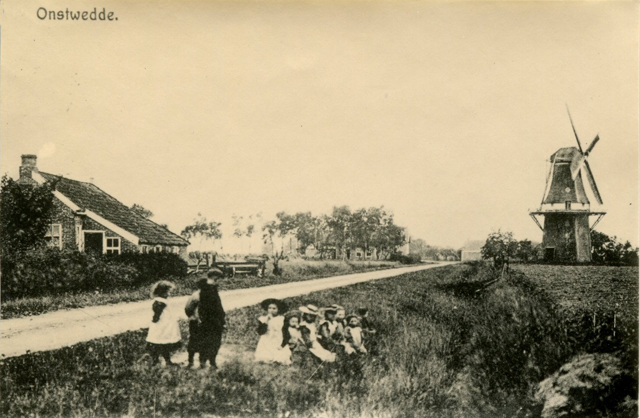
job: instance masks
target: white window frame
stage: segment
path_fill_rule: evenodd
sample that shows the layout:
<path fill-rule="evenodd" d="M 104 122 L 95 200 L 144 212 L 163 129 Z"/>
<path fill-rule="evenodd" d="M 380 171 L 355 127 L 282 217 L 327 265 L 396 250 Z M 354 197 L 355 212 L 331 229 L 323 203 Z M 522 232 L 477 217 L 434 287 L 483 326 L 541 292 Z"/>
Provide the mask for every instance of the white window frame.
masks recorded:
<path fill-rule="evenodd" d="M 62 224 L 58 223 L 53 223 L 49 225 L 49 228 L 46 234 L 45 233 L 45 238 L 49 238 L 52 240 L 47 244 L 51 247 L 56 247 L 56 245 L 53 245 L 53 238 L 56 237 L 60 240 L 59 241 L 57 247 L 62 250 L 62 241 L 63 233 Z M 56 227 L 56 225 L 59 229 L 59 235 L 53 235 L 53 227 Z"/>
<path fill-rule="evenodd" d="M 163 246 L 161 245 L 156 245 L 154 248 L 154 252 L 157 253 L 162 253 L 163 249 Z"/>
<path fill-rule="evenodd" d="M 148 245 L 144 245 L 144 244 L 140 246 L 140 252 L 143 254 L 148 254 L 149 252 L 150 247 Z"/>
<path fill-rule="evenodd" d="M 180 247 L 178 246 L 174 246 L 170 247 L 172 248 L 172 253 L 177 254 L 179 254 L 180 250 Z"/>
<path fill-rule="evenodd" d="M 122 241 L 120 237 L 104 237 L 104 253 L 109 255 L 109 251 L 117 251 L 117 254 L 121 254 L 121 249 Z M 108 246 L 109 239 L 110 240 L 117 240 L 117 247 L 115 246 Z"/>

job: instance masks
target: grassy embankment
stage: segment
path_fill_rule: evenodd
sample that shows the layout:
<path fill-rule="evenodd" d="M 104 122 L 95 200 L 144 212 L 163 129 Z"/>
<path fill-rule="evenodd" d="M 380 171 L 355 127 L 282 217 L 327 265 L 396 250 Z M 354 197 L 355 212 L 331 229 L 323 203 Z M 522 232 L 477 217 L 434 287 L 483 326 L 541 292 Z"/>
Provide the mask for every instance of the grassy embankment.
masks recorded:
<path fill-rule="evenodd" d="M 283 274 L 279 276 L 271 274 L 272 266 L 269 262 L 265 277 L 260 278 L 255 276 L 239 275 L 233 278 L 225 279 L 220 287 L 224 290 L 255 287 L 297 281 L 309 280 L 319 278 L 397 267 L 398 263 L 386 261 L 353 261 L 347 262 L 339 260 L 316 261 L 308 260 L 293 260 L 291 261 L 282 261 Z M 69 293 L 47 296 L 20 298 L 2 302 L 0 314 L 3 319 L 36 315 L 57 310 L 144 300 L 149 298 L 149 286 L 144 286 L 106 291 L 82 292 Z M 170 278 L 176 285 L 173 296 L 187 295 L 193 292 L 195 286 L 193 276 Z"/>
<path fill-rule="evenodd" d="M 227 361 L 216 374 L 198 371 L 150 368 L 143 356 L 144 331 L 132 332 L 53 351 L 4 360 L 0 368 L 2 397 L 0 411 L 3 416 L 203 416 L 342 416 L 411 417 L 483 416 L 500 417 L 535 416 L 539 409 L 532 398 L 536 385 L 583 349 L 568 336 L 562 317 L 553 298 L 522 274 L 513 274 L 483 290 L 485 282 L 494 278 L 489 271 L 472 266 L 459 265 L 424 271 L 288 299 L 289 305 L 341 303 L 351 309 L 362 305 L 369 306 L 379 332 L 379 339 L 370 356 L 333 365 L 323 365 L 315 375 L 312 368 L 302 369 L 253 364 L 241 355 Z M 231 312 L 225 345 L 238 353 L 253 350 L 257 341 L 254 326 L 260 309 L 254 306 Z M 622 350 L 637 350 L 637 341 L 626 340 Z"/>

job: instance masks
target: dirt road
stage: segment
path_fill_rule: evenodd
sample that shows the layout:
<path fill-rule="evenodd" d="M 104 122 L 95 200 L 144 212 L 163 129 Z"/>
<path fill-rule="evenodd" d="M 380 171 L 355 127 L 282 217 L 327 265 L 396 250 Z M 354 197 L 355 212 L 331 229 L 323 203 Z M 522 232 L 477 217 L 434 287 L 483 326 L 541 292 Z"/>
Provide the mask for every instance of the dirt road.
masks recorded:
<path fill-rule="evenodd" d="M 31 317 L 4 320 L 0 321 L 0 356 L 9 357 L 17 356 L 30 352 L 52 350 L 80 342 L 148 327 L 150 316 L 150 301 L 137 302 L 98 306 L 54 312 Z M 225 291 L 221 292 L 222 303 L 226 311 L 256 304 L 269 297 L 283 298 L 306 294 L 311 292 L 396 276 L 406 273 L 447 265 L 452 263 L 440 263 L 369 272 L 254 288 Z M 170 298 L 170 303 L 173 310 L 182 314 L 188 296 Z"/>

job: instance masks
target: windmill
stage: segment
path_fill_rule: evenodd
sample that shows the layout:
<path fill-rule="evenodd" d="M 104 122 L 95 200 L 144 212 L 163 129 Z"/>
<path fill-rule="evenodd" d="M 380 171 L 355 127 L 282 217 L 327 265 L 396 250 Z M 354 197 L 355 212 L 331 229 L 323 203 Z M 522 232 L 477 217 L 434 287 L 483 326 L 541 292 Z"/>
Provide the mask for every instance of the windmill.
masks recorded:
<path fill-rule="evenodd" d="M 540 208 L 536 211 L 530 212 L 530 216 L 543 232 L 542 246 L 544 250 L 544 258 L 548 261 L 571 261 L 586 262 L 591 261 L 591 245 L 590 232 L 607 212 L 592 212 L 590 206 L 590 202 L 585 191 L 583 175 L 587 180 L 596 200 L 600 206 L 603 202 L 587 159 L 600 138 L 598 134 L 584 151 L 569 112 L 569 117 L 578 147 L 561 148 L 550 156 L 550 167 Z M 598 216 L 591 227 L 588 219 L 592 216 Z M 544 228 L 540 223 L 537 216 L 544 216 Z"/>

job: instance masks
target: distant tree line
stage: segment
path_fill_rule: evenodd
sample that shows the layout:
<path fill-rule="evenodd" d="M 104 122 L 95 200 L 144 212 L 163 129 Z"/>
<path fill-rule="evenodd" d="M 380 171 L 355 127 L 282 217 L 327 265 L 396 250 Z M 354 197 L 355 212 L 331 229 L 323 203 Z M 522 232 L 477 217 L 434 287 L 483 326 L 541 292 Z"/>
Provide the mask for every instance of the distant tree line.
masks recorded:
<path fill-rule="evenodd" d="M 416 254 L 420 256 L 422 260 L 441 261 L 456 261 L 460 260 L 461 252 L 460 248 L 458 250 L 448 247 L 441 247 L 429 245 L 422 239 L 413 239 L 409 244 L 409 250 L 411 254 Z"/>
<path fill-rule="evenodd" d="M 283 211 L 276 214 L 275 219 L 264 221 L 261 214 L 247 217 L 233 216 L 234 236 L 238 238 L 249 237 L 258 230 L 262 231 L 263 242 L 270 251 L 275 263 L 287 256 L 283 242 L 286 237 L 295 238 L 296 245 L 295 252 L 304 255 L 312 247 L 315 251 L 315 256 L 321 259 L 328 258 L 347 258 L 351 251 L 358 249 L 375 255 L 375 259 L 386 259 L 406 242 L 405 229 L 395 224 L 394 216 L 382 207 L 361 208 L 353 211 L 347 206 L 335 206 L 330 214 L 315 215 L 310 212 L 287 213 Z M 192 225 L 187 226 L 181 233 L 185 238 L 190 239 L 214 241 L 221 238 L 220 223 L 207 221 L 200 213 Z"/>

